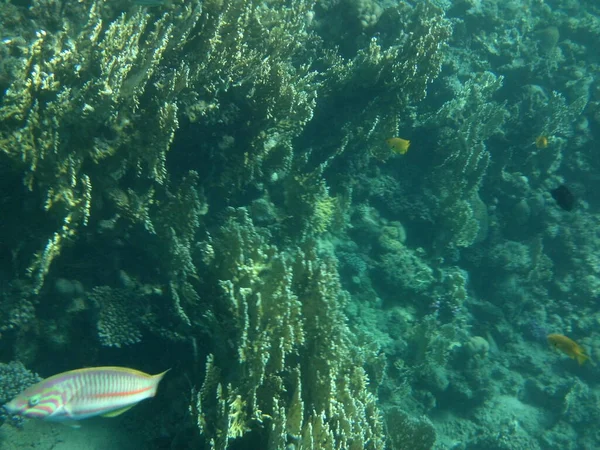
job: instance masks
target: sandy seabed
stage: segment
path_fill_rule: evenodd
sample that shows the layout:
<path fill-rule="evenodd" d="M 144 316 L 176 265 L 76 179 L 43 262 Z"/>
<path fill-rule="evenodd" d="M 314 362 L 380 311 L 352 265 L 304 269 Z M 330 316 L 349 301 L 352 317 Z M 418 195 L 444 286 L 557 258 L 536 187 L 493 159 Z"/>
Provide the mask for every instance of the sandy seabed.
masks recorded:
<path fill-rule="evenodd" d="M 21 430 L 6 424 L 0 427 L 0 450 L 26 450 L 30 449 L 43 450 L 145 450 L 144 439 L 140 433 L 126 427 L 124 422 L 99 418 L 87 420 L 81 423 L 81 428 L 72 428 L 67 425 L 30 420 L 25 423 Z"/>

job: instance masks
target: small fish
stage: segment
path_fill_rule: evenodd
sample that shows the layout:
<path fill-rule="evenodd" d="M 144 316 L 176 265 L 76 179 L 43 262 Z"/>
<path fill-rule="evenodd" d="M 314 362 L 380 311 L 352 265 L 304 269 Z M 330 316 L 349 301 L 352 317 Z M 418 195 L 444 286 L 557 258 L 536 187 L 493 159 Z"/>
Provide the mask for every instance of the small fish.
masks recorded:
<path fill-rule="evenodd" d="M 561 185 L 556 188 L 550 191 L 551 195 L 553 198 L 561 208 L 567 211 L 572 211 L 576 204 L 576 198 L 575 196 L 568 187 L 564 185 Z"/>
<path fill-rule="evenodd" d="M 72 422 L 96 416 L 115 417 L 126 411 L 144 399 L 155 396 L 158 385 L 167 371 L 156 375 L 150 375 L 133 369 L 120 367 L 97 367 L 74 370 L 55 375 L 31 386 L 8 403 L 4 407 L 9 414 L 55 422 Z"/>
<path fill-rule="evenodd" d="M 543 135 L 539 135 L 535 140 L 535 144 L 538 149 L 543 149 L 547 148 L 549 144 L 549 140 L 548 136 Z"/>
<path fill-rule="evenodd" d="M 567 337 L 563 335 L 557 334 L 549 334 L 547 338 L 550 345 L 559 350 L 573 359 L 576 359 L 579 364 L 580 365 L 584 364 L 586 360 L 591 360 L 582 347 L 574 341 Z"/>
<path fill-rule="evenodd" d="M 393 137 L 385 140 L 387 144 L 394 153 L 403 155 L 407 153 L 410 146 L 410 141 L 397 137 Z"/>

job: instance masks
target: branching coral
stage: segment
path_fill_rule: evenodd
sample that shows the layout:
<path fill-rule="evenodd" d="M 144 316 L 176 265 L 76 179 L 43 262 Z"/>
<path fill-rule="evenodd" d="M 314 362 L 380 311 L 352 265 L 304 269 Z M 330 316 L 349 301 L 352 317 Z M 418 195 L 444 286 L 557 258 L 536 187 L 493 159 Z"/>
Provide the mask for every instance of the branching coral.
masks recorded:
<path fill-rule="evenodd" d="M 280 449 L 290 445 L 306 449 L 330 449 L 339 448 L 382 449 L 384 445 L 383 433 L 376 402 L 363 367 L 365 356 L 355 344 L 342 312 L 346 294 L 341 290 L 334 260 L 319 258 L 313 245 L 284 253 L 269 242 L 269 236 L 256 230 L 245 210 L 231 210 L 229 219 L 214 240 L 217 258 L 214 268 L 219 277 L 225 303 L 219 306 L 232 318 L 232 337 L 236 353 L 237 367 L 227 360 L 227 355 L 208 356 L 205 381 L 197 395 L 195 407 L 199 425 L 213 449 L 227 449 L 230 441 L 250 433 L 264 433 L 269 443 L 268 448 Z"/>
<path fill-rule="evenodd" d="M 197 187 L 198 183 L 198 174 L 191 170 L 183 178 L 174 192 L 166 190 L 166 198 L 157 204 L 155 213 L 157 234 L 161 237 L 159 251 L 163 259 L 163 266 L 169 281 L 170 295 L 174 302 L 173 309 L 177 319 L 187 326 L 192 325 L 186 311 L 186 306 L 190 308 L 198 307 L 198 295 L 190 280 L 197 275 L 196 264 L 193 259 L 193 254 L 198 231 L 200 227 L 202 218 L 207 212 L 207 205 L 204 197 Z"/>
<path fill-rule="evenodd" d="M 266 175 L 265 165 L 284 173 L 289 169 L 292 153 L 292 140 L 312 117 L 318 84 L 308 64 L 292 64 L 299 55 L 307 55 L 315 39 L 308 29 L 313 2 L 292 0 L 284 7 L 272 8 L 256 1 L 242 0 L 227 2 L 174 1 L 168 8 L 147 9 L 135 6 L 130 13 L 120 13 L 104 2 L 91 0 L 54 7 L 41 0 L 36 0 L 29 12 L 19 11 L 24 22 L 29 14 L 38 28 L 36 32 L 23 31 L 24 36 L 32 36 L 28 46 L 20 40 L 6 41 L 6 45 L 14 47 L 10 67 L 9 85 L 0 104 L 0 140 L 3 150 L 23 174 L 28 188 L 40 191 L 47 211 L 61 219 L 63 225 L 48 237 L 46 247 L 38 252 L 28 270 L 36 281 L 36 292 L 41 289 L 46 274 L 66 242 L 74 238 L 79 227 L 87 224 L 93 205 L 99 198 L 94 186 L 116 193 L 129 190 L 121 184 L 124 176 L 132 174 L 156 185 L 147 189 L 138 213 L 147 210 L 161 186 L 167 182 L 166 157 L 178 128 L 180 111 L 192 121 L 221 121 L 224 113 L 220 106 L 231 102 L 231 95 L 244 100 L 238 107 L 252 114 L 235 118 L 248 131 L 242 148 L 230 155 L 233 161 L 221 175 L 221 182 L 238 185 Z M 154 232 L 151 217 L 141 217 L 149 232 Z M 130 199 L 142 194 L 129 191 Z"/>
<path fill-rule="evenodd" d="M 335 117 L 345 136 L 342 144 L 325 143 L 330 149 L 320 155 L 330 155 L 332 147 L 338 155 L 344 151 L 355 149 L 365 155 L 373 155 L 382 160 L 389 158 L 392 153 L 381 143 L 386 139 L 399 133 L 399 126 L 408 120 L 409 108 L 425 98 L 428 86 L 440 73 L 446 44 L 452 32 L 451 22 L 445 18 L 442 10 L 429 1 L 423 1 L 412 7 L 402 4 L 385 10 L 379 22 L 383 22 L 378 34 L 373 36 L 365 47 L 360 49 L 354 57 L 346 59 L 333 52 L 326 55 L 329 68 L 325 74 L 325 80 L 320 91 L 325 99 L 342 97 L 346 99 L 343 112 L 336 104 L 330 114 Z M 327 103 L 321 107 L 327 114 Z"/>
<path fill-rule="evenodd" d="M 16 166 L 23 168 L 25 182 L 30 189 L 40 190 L 45 200 L 45 210 L 62 218 L 63 225 L 49 239 L 45 249 L 37 254 L 29 269 L 36 281 L 36 291 L 40 289 L 52 262 L 59 254 L 64 243 L 73 238 L 78 228 L 87 224 L 91 209 L 94 182 L 112 184 L 128 170 L 135 170 L 140 175 L 162 183 L 166 176 L 164 161 L 177 125 L 176 106 L 172 101 L 174 86 L 165 82 L 162 88 L 164 96 L 146 95 L 149 81 L 157 70 L 168 45 L 174 46 L 184 35 L 174 29 L 175 21 L 185 31 L 193 20 L 180 14 L 175 19 L 167 12 L 155 21 L 142 8 L 130 15 L 122 14 L 107 23 L 106 16 L 113 14 L 103 2 L 86 1 L 87 11 L 83 12 L 82 5 L 66 6 L 59 31 L 49 32 L 56 17 L 38 18 L 40 28 L 28 46 L 21 47 L 22 54 L 0 106 L 2 148 Z M 105 171 L 96 171 L 94 164 L 104 164 Z M 175 80 L 178 74 L 174 69 L 168 79 Z M 31 10 L 33 15 L 41 6 L 36 4 Z M 144 110 L 143 119 L 135 113 Z"/>
<path fill-rule="evenodd" d="M 312 116 L 319 84 L 316 79 L 317 73 L 310 70 L 309 64 L 293 64 L 292 60 L 313 59 L 309 50 L 316 45 L 315 38 L 309 29 L 309 18 L 314 1 L 290 0 L 274 8 L 256 1 L 238 0 L 231 2 L 205 2 L 202 18 L 198 25 L 196 38 L 193 43 L 197 50 L 190 62 L 190 75 L 196 87 L 183 98 L 184 112 L 191 121 L 223 121 L 224 107 L 229 100 L 225 93 L 232 93 L 243 101 L 236 106 L 237 113 L 230 120 L 235 120 L 249 133 L 244 138 L 244 148 L 229 155 L 238 163 L 235 172 L 226 171 L 222 176 L 223 183 L 244 184 L 271 174 L 265 171 L 265 163 L 273 171 L 287 172 L 292 158 L 292 139 L 297 136 Z M 252 111 L 251 115 L 239 115 L 247 110 Z"/>
<path fill-rule="evenodd" d="M 317 172 L 312 174 L 306 175 L 302 174 L 289 178 L 286 183 L 286 210 L 291 212 L 297 219 L 293 222 L 292 233 L 307 236 L 317 236 L 329 230 L 339 206 L 336 198 L 330 196 L 328 188 L 320 173 Z"/>
<path fill-rule="evenodd" d="M 458 171 L 462 176 L 450 177 L 445 181 L 457 184 L 456 188 L 447 190 L 453 194 L 456 189 L 467 190 L 477 188 L 489 164 L 490 155 L 485 146 L 485 140 L 495 134 L 501 132 L 500 128 L 506 119 L 508 114 L 503 105 L 497 103 L 492 100 L 492 96 L 502 85 L 502 77 L 497 77 L 488 71 L 477 75 L 465 83 L 457 93 L 455 98 L 445 103 L 435 115 L 429 119 L 430 124 L 442 128 L 442 143 L 438 151 L 446 155 L 440 168 L 455 172 Z"/>
<path fill-rule="evenodd" d="M 477 193 L 492 157 L 486 146 L 486 140 L 495 134 L 499 133 L 508 113 L 505 107 L 492 100 L 492 96 L 502 85 L 502 79 L 489 72 L 475 75 L 461 87 L 454 99 L 445 103 L 435 115 L 428 119 L 427 124 L 441 130 L 440 143 L 435 153 L 442 160 L 431 178 L 436 184 L 437 195 L 435 201 L 440 203 L 439 215 L 446 224 L 441 243 L 450 246 L 467 247 L 473 244 L 480 236 L 480 224 L 487 222 L 487 213 Z"/>
<path fill-rule="evenodd" d="M 445 18 L 442 10 L 429 1 L 425 1 L 412 8 L 402 5 L 386 10 L 386 29 L 380 38 L 373 37 L 367 47 L 360 50 L 354 59 L 333 65 L 330 76 L 337 78 L 337 89 L 343 89 L 353 84 L 364 89 L 371 89 L 376 86 L 385 88 L 377 99 L 380 107 L 386 104 L 391 105 L 407 104 L 423 99 L 428 85 L 439 73 L 443 59 L 442 49 L 451 33 L 451 23 Z"/>

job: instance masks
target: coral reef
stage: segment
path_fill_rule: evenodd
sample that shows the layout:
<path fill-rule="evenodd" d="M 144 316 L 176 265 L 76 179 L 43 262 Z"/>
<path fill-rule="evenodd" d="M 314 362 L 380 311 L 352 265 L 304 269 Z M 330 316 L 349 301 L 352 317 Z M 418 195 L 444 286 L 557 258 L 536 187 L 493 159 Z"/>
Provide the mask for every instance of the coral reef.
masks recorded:
<path fill-rule="evenodd" d="M 135 295 L 129 295 L 128 291 L 123 289 L 119 290 L 111 288 L 107 286 L 94 287 L 90 294 L 89 298 L 98 312 L 97 326 L 99 338 L 102 345 L 118 347 L 134 344 L 141 341 L 142 337 L 142 333 L 138 324 L 143 310 L 141 302 L 137 299 Z"/>
<path fill-rule="evenodd" d="M 25 368 L 21 363 L 14 361 L 7 364 L 0 362 L 0 403 L 3 404 L 11 400 L 26 388 L 35 383 L 39 382 L 41 379 L 39 376 Z M 8 420 L 12 424 L 17 426 L 21 424 L 23 419 L 19 417 L 7 416 L 3 407 L 0 411 L 0 424 Z"/>
<path fill-rule="evenodd" d="M 227 449 L 231 441 L 253 433 L 265 434 L 268 448 L 351 448 L 383 449 L 385 440 L 373 389 L 363 368 L 367 357 L 358 346 L 344 321 L 343 308 L 347 295 L 340 287 L 334 260 L 327 256 L 319 257 L 313 243 L 304 249 L 282 253 L 270 241 L 270 236 L 255 228 L 245 209 L 230 210 L 229 218 L 212 240 L 216 255 L 214 269 L 222 290 L 218 313 L 230 317 L 229 340 L 233 348 L 226 354 L 208 354 L 205 379 L 198 393 L 194 411 L 198 418 L 198 424 L 210 448 Z"/>
<path fill-rule="evenodd" d="M 387 424 L 386 430 L 388 431 L 391 443 L 391 448 L 402 450 L 412 449 L 417 450 L 426 450 L 431 448 L 435 442 L 436 438 L 436 433 L 433 424 L 425 417 L 416 419 L 410 416 L 399 408 L 395 407 L 385 412 Z"/>
<path fill-rule="evenodd" d="M 600 359 L 597 301 L 600 294 L 599 239 L 597 235 L 600 158 L 595 150 L 600 124 L 599 58 L 600 10 L 594 0 L 488 0 L 284 0 L 175 0 L 150 2 L 103 0 L 2 0 L 0 11 L 0 201 L 4 214 L 0 229 L 0 359 L 1 397 L 5 400 L 38 378 L 22 365 L 47 375 L 69 368 L 123 362 L 156 373 L 172 366 L 169 395 L 155 398 L 170 418 L 147 433 L 171 449 L 184 439 L 197 448 L 334 449 L 473 449 L 598 448 L 595 431 L 598 368 L 548 351 L 546 334 L 563 333 L 588 351 L 593 362 Z M 411 142 L 408 151 L 398 155 L 385 142 L 394 136 Z M 554 197 L 558 186 L 573 197 L 572 207 L 566 208 Z"/>

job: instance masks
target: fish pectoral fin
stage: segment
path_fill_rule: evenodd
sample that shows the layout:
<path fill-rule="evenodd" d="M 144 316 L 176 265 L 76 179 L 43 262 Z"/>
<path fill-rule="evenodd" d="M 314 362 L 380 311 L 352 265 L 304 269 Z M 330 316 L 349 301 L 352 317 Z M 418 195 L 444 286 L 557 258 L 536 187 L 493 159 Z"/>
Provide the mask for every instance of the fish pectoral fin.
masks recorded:
<path fill-rule="evenodd" d="M 120 415 L 132 408 L 135 404 L 127 406 L 126 407 L 115 410 L 101 415 L 103 417 L 115 417 Z"/>
<path fill-rule="evenodd" d="M 63 420 L 72 420 L 74 419 L 72 411 L 70 406 L 68 405 L 63 405 L 62 407 L 56 410 L 53 414 L 53 416 L 60 416 L 66 419 Z"/>

